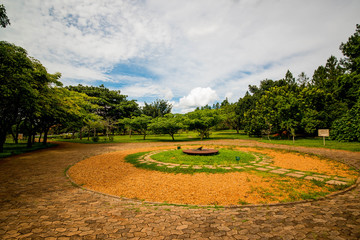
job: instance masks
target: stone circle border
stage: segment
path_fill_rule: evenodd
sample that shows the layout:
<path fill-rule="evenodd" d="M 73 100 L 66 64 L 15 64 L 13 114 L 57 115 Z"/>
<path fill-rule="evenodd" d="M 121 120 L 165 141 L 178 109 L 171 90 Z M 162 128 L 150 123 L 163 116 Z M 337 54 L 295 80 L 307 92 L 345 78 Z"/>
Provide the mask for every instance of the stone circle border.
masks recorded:
<path fill-rule="evenodd" d="M 348 187 L 339 191 L 334 192 L 329 194 L 325 196 L 319 197 L 316 199 L 309 199 L 291 202 L 285 202 L 266 204 L 257 204 L 235 205 L 221 205 L 221 207 L 226 208 L 250 208 L 267 207 L 290 206 L 307 203 L 322 201 L 332 199 L 337 196 L 342 195 L 356 188 L 360 185 L 360 177 L 358 177 L 355 183 Z M 165 203 L 161 202 L 143 201 L 138 199 L 128 198 L 110 194 L 105 193 L 90 189 L 79 185 L 72 179 L 68 173 L 69 169 L 73 166 L 71 166 L 66 169 L 65 176 L 67 177 L 71 184 L 89 193 L 103 196 L 108 197 L 122 201 L 122 200 L 135 202 L 141 204 L 139 203 L 144 203 L 154 205 L 162 205 Z M 214 205 L 205 205 L 183 204 L 170 204 L 171 206 L 180 207 L 199 207 L 208 208 L 217 207 Z M 340 162 L 348 166 L 352 166 L 342 161 L 340 161 L 334 160 Z M 270 150 L 274 148 L 269 148 L 263 147 Z M 359 169 L 355 168 L 358 173 Z M 85 160 L 83 159 L 77 162 Z M 107 153 L 103 153 L 102 155 Z"/>

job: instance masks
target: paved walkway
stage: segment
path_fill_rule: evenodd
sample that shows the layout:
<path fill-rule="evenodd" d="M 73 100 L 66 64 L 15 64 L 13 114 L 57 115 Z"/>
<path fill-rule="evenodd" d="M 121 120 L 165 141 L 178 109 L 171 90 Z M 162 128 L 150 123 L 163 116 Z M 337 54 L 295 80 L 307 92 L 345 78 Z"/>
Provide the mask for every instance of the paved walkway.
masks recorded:
<path fill-rule="evenodd" d="M 152 205 L 130 200 L 122 200 L 93 193 L 72 186 L 64 174 L 64 169 L 71 164 L 93 155 L 124 149 L 166 145 L 165 143 L 94 145 L 89 145 L 62 143 L 58 147 L 0 160 L 0 239 L 155 239 L 360 239 L 360 185 L 345 193 L 318 201 L 274 206 L 263 206 L 231 208 L 196 208 L 162 205 Z M 360 153 L 353 153 L 342 151 L 273 145 L 277 148 L 282 148 L 314 153 L 349 163 L 360 169 Z M 261 143 L 257 143 L 238 140 L 216 142 L 216 143 L 258 146 L 271 146 Z"/>

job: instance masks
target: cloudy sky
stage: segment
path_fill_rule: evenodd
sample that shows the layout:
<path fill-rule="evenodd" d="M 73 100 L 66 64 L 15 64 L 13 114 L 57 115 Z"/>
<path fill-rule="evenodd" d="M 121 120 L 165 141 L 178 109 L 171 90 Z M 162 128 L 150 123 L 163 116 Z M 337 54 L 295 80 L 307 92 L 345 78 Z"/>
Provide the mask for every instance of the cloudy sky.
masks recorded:
<path fill-rule="evenodd" d="M 118 89 L 130 99 L 137 99 L 140 104 L 145 101 L 149 103 L 158 98 L 167 100 L 174 104 L 173 112 L 187 112 L 198 106 L 220 102 L 227 97 L 231 101 L 236 101 L 246 93 L 249 84 L 258 85 L 260 81 L 267 78 L 275 80 L 283 78 L 288 69 L 296 76 L 304 71 L 310 78 L 318 65 L 324 65 L 329 56 L 342 57 L 339 45 L 355 32 L 355 25 L 360 22 L 360 0 L 268 0 L 264 1 L 256 0 L 106 0 L 99 1 L 91 0 L 4 0 L 4 4 L 11 22 L 10 26 L 0 30 L 1 39 L 23 47 L 28 50 L 29 55 L 39 59 L 50 73 L 61 72 L 64 85 L 98 85 L 102 84 L 111 89 Z"/>

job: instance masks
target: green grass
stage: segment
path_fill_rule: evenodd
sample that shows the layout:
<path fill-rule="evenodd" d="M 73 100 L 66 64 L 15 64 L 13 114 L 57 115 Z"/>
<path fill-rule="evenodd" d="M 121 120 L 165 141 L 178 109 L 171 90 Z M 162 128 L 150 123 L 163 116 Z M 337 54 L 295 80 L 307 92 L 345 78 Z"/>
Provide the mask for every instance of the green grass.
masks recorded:
<path fill-rule="evenodd" d="M 217 165 L 221 165 L 228 166 L 232 164 L 246 164 L 256 159 L 254 155 L 244 152 L 225 149 L 220 149 L 219 154 L 208 156 L 202 156 L 188 155 L 183 153 L 182 150 L 176 150 L 166 151 L 155 154 L 150 157 L 153 159 L 162 162 L 182 164 L 193 165 L 212 165 L 216 166 Z M 236 156 L 240 157 L 240 161 L 236 161 Z"/>
<path fill-rule="evenodd" d="M 314 147 L 319 148 L 336 149 L 352 151 L 360 151 L 360 142 L 338 142 L 340 141 L 326 139 L 325 144 L 326 144 L 324 147 L 323 143 L 323 139 L 321 138 L 301 138 L 295 140 L 294 144 L 292 140 L 272 140 L 270 141 L 266 139 L 258 139 L 258 141 L 266 143 L 288 145 L 295 146 Z"/>
<path fill-rule="evenodd" d="M 157 164 L 156 163 L 152 164 L 140 163 L 139 161 L 144 155 L 148 153 L 149 152 L 142 152 L 138 153 L 132 154 L 126 156 L 125 158 L 126 162 L 128 162 L 132 164 L 136 167 L 149 170 L 152 170 L 164 172 L 177 174 L 181 173 L 186 174 L 191 174 L 203 172 L 208 173 L 226 173 L 231 171 L 232 170 L 227 170 L 220 168 L 212 169 L 208 168 L 194 169 L 190 167 L 191 168 L 179 168 L 181 167 L 168 168 L 165 166 L 157 166 Z M 237 170 L 240 171 L 242 170 Z"/>
<path fill-rule="evenodd" d="M 43 145 L 42 143 L 34 143 L 32 147 L 31 148 L 27 148 L 26 145 L 26 143 L 21 143 L 17 144 L 13 143 L 5 143 L 4 146 L 4 152 L 2 153 L 0 153 L 0 158 L 4 158 L 7 157 L 24 153 L 47 148 L 52 147 L 57 145 L 49 142 L 47 145 Z"/>
<path fill-rule="evenodd" d="M 278 140 L 273 138 L 270 142 L 267 138 L 250 137 L 242 132 L 238 134 L 232 130 L 224 130 L 220 131 L 213 131 L 211 134 L 209 139 L 204 139 L 204 141 L 212 140 L 227 139 L 236 139 L 251 140 L 274 144 L 280 144 L 294 146 L 315 147 L 320 148 L 337 149 L 360 152 L 360 142 L 341 142 L 334 140 L 326 139 L 326 144 L 324 147 L 322 138 L 296 138 L 295 143 L 291 140 L 286 139 Z M 90 139 L 88 142 L 87 138 L 79 139 L 68 139 L 54 138 L 53 140 L 57 141 L 61 141 L 92 144 L 95 143 L 123 143 L 138 142 L 142 143 L 151 142 L 174 142 L 201 141 L 197 133 L 197 132 L 188 131 L 190 132 L 182 132 L 175 135 L 175 141 L 173 141 L 169 135 L 153 135 L 151 134 L 146 137 L 146 140 L 143 140 L 143 135 L 132 135 L 131 138 L 127 135 L 120 135 L 114 136 L 113 141 L 106 140 L 106 137 L 100 136 L 99 142 L 94 142 Z"/>

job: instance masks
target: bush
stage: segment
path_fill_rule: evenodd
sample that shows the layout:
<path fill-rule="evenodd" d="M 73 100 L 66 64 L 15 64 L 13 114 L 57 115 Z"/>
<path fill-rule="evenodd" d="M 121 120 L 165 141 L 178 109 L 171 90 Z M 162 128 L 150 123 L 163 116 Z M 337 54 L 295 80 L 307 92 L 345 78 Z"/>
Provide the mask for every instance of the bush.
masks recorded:
<path fill-rule="evenodd" d="M 93 137 L 92 138 L 93 143 L 94 142 L 98 142 L 99 141 L 99 137 L 97 136 Z"/>
<path fill-rule="evenodd" d="M 349 111 L 340 118 L 334 121 L 332 128 L 331 134 L 332 138 L 337 140 L 340 141 L 360 141 L 360 99 Z"/>

